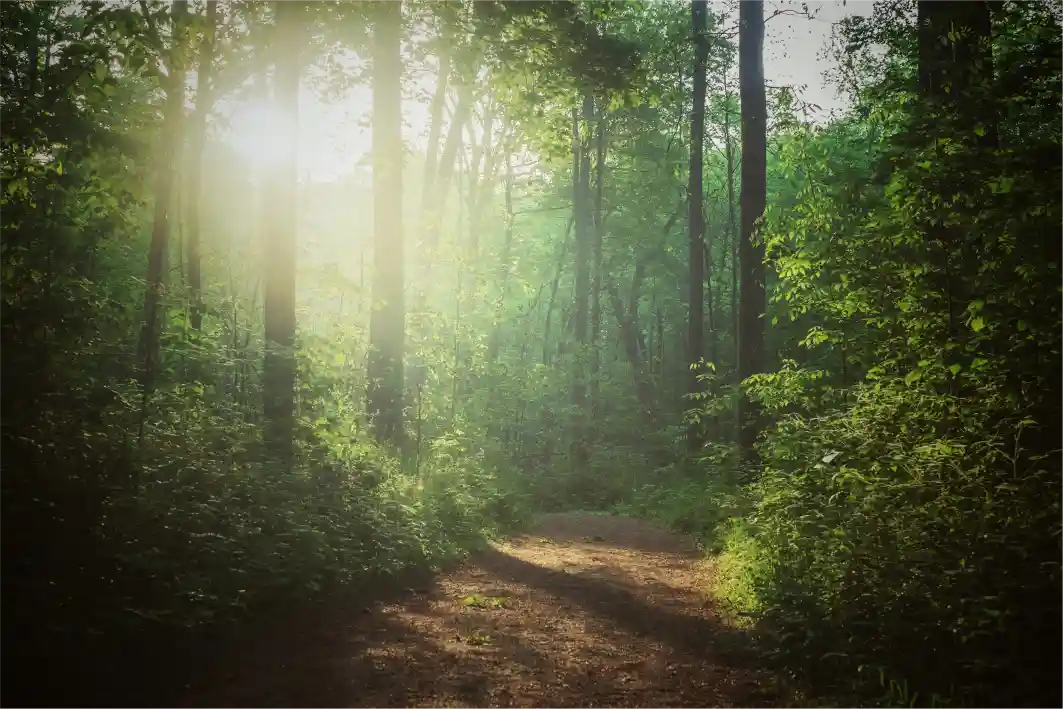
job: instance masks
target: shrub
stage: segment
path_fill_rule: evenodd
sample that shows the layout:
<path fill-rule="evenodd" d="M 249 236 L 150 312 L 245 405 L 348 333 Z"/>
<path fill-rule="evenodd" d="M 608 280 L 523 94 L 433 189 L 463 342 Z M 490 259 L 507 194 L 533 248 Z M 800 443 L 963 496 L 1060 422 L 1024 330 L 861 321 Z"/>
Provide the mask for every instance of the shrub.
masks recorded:
<path fill-rule="evenodd" d="M 817 684 L 837 686 L 837 680 L 868 672 L 906 684 L 905 695 L 980 703 L 1026 702 L 1050 699 L 1029 694 L 1034 688 L 1058 686 L 1058 680 L 1060 561 L 1060 498 L 1058 458 L 1026 450 L 1023 435 L 1033 423 L 993 382 L 984 382 L 978 401 L 957 398 L 890 379 L 852 389 L 850 404 L 815 418 L 794 414 L 781 421 L 760 447 L 766 464 L 762 479 L 752 487 L 757 502 L 748 527 L 734 527 L 728 539 L 721 590 L 744 609 L 755 613 L 771 636 L 775 659 L 803 671 Z"/>

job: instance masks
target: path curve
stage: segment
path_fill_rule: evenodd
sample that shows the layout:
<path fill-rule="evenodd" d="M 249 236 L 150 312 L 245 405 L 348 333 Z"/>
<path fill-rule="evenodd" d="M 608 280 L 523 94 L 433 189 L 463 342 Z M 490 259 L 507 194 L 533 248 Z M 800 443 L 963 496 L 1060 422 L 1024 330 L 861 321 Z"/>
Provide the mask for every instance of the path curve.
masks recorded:
<path fill-rule="evenodd" d="M 617 706 L 747 706 L 772 704 L 767 677 L 740 660 L 741 633 L 728 627 L 698 590 L 699 556 L 693 542 L 638 519 L 584 514 L 547 514 L 530 532 L 501 542 L 397 601 L 333 612 L 288 636 L 260 639 L 187 695 L 185 706 L 408 706 L 413 707 L 490 706 Z"/>

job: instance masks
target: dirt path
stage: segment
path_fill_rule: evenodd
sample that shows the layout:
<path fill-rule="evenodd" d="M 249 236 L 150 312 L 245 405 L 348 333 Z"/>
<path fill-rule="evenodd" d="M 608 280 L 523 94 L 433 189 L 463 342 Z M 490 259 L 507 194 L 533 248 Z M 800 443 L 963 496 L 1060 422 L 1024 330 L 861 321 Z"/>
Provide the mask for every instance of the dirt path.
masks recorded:
<path fill-rule="evenodd" d="M 696 589 L 698 555 L 691 541 L 663 531 L 644 521 L 616 517 L 568 514 L 546 516 L 535 529 L 487 551 L 396 602 L 333 612 L 290 635 L 259 641 L 187 695 L 185 706 L 626 706 L 746 706 L 771 704 L 765 676 L 741 667 L 736 633 L 726 627 Z"/>

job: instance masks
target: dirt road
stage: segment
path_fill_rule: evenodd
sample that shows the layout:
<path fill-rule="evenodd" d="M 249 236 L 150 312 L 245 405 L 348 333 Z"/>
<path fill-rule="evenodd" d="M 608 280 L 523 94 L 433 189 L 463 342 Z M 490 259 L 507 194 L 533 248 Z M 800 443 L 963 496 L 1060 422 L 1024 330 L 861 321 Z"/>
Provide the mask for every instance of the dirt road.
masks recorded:
<path fill-rule="evenodd" d="M 545 516 L 536 528 L 477 555 L 461 566 L 391 602 L 333 610 L 281 634 L 260 638 L 188 690 L 185 706 L 553 706 L 739 706 L 772 704 L 767 675 L 748 668 L 740 633 L 727 627 L 698 590 L 699 556 L 691 540 L 664 531 L 645 521 L 597 515 L 561 514 Z"/>

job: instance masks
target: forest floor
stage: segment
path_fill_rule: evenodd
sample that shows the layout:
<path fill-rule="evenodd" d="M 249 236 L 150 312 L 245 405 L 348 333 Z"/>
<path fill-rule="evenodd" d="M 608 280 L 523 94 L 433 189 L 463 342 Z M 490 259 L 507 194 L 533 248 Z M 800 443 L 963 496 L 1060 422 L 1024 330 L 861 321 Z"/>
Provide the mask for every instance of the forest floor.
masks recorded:
<path fill-rule="evenodd" d="M 364 606 L 329 608 L 313 617 L 287 621 L 230 652 L 184 693 L 183 706 L 408 706 L 412 707 L 489 706 L 771 706 L 773 697 L 771 677 L 755 668 L 742 633 L 729 625 L 702 592 L 705 570 L 693 541 L 638 519 L 584 514 L 545 515 L 535 527 L 471 557 L 466 563 L 394 598 Z"/>

